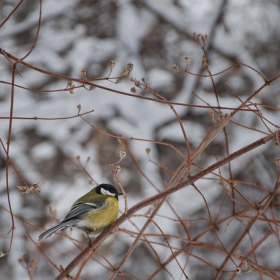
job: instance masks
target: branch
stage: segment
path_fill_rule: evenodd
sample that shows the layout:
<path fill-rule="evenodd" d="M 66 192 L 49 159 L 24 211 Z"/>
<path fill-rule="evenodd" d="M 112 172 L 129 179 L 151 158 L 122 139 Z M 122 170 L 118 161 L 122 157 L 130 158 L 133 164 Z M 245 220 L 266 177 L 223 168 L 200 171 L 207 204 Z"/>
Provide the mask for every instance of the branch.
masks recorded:
<path fill-rule="evenodd" d="M 205 169 L 183 181 L 175 185 L 175 186 L 160 193 L 140 202 L 132 207 L 128 210 L 127 215 L 123 215 L 110 226 L 108 228 L 108 232 L 106 230 L 102 233 L 83 251 L 57 276 L 56 280 L 61 280 L 67 275 L 85 258 L 94 250 L 102 244 L 104 240 L 110 236 L 109 233 L 115 230 L 123 223 L 135 213 L 139 210 L 161 199 L 166 197 L 171 194 L 176 192 L 185 187 L 193 183 L 207 175 L 217 169 L 231 161 L 252 150 L 266 143 L 274 138 L 277 132 L 274 132 L 268 136 L 260 139 L 245 147 L 235 152 Z"/>

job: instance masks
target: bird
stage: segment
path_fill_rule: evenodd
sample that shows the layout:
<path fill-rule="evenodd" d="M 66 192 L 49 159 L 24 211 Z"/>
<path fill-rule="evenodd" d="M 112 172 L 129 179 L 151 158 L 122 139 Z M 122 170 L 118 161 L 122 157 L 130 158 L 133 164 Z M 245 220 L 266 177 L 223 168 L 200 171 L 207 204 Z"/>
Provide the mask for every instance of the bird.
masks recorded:
<path fill-rule="evenodd" d="M 102 183 L 95 187 L 90 191 L 76 201 L 74 203 L 62 222 L 55 226 L 49 229 L 44 232 L 38 237 L 38 241 L 50 237 L 54 233 L 65 229 L 71 227 L 77 228 L 81 230 L 86 234 L 89 239 L 89 244 L 91 241 L 91 237 L 95 237 L 105 230 L 107 230 L 107 227 L 111 224 L 117 219 L 119 210 L 118 197 L 119 195 L 123 195 L 123 193 L 117 191 L 117 190 L 112 184 Z"/>

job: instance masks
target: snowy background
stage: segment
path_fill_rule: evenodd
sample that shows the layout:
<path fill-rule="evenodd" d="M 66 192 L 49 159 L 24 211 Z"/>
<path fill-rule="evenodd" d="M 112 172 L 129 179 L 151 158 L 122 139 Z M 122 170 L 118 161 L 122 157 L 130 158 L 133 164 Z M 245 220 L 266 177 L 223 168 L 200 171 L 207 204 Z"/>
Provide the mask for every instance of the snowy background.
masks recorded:
<path fill-rule="evenodd" d="M 246 63 L 260 72 L 269 79 L 279 74 L 280 58 L 279 54 L 280 42 L 280 3 L 275 0 L 204 0 L 200 1 L 192 0 L 47 0 L 43 2 L 41 29 L 36 47 L 24 62 L 45 70 L 70 77 L 81 78 L 81 69 L 86 68 L 88 78 L 107 77 L 110 71 L 107 63 L 112 59 L 117 63 L 111 76 L 120 76 L 126 69 L 127 62 L 132 62 L 134 66 L 130 76 L 140 80 L 144 77 L 150 87 L 157 91 L 168 100 L 181 103 L 205 105 L 191 93 L 194 92 L 211 105 L 217 106 L 210 79 L 204 79 L 184 73 L 186 66 L 184 58 L 187 54 L 191 59 L 188 70 L 195 73 L 204 73 L 200 65 L 203 52 L 193 36 L 194 32 L 209 35 L 206 48 L 212 73 L 217 73 L 238 62 Z M 118 153 L 123 148 L 120 142 L 94 129 L 79 117 L 61 120 L 35 120 L 31 118 L 59 118 L 77 115 L 77 105 L 82 104 L 81 113 L 95 110 L 84 117 L 95 126 L 113 135 L 168 142 L 186 155 L 183 135 L 177 120 L 168 105 L 131 97 L 100 89 L 89 91 L 83 88 L 75 89 L 73 95 L 66 91 L 55 91 L 67 87 L 67 81 L 46 75 L 19 65 L 18 69 L 22 76 L 16 75 L 15 83 L 23 87 L 54 91 L 49 93 L 15 88 L 14 117 L 30 118 L 13 120 L 10 156 L 23 177 L 30 184 L 45 181 L 40 193 L 22 196 L 16 185 L 23 185 L 10 167 L 9 174 L 10 193 L 13 212 L 31 225 L 24 224 L 35 243 L 42 230 L 57 223 L 49 211 L 49 206 L 58 211 L 58 217 L 61 221 L 74 201 L 92 188 L 89 178 L 79 168 L 75 157 L 79 156 L 83 165 L 90 158 L 86 168 L 96 182 L 113 182 L 110 165 L 119 160 Z M 0 30 L 0 47 L 18 58 L 23 57 L 33 44 L 38 25 L 39 1 L 30 0 L 24 2 L 11 18 Z M 34 279 L 53 279 L 58 273 L 29 238 L 20 220 L 16 219 L 16 227 L 12 251 L 0 260 L 1 279 L 29 279 L 27 273 L 17 261 L 25 252 L 29 260 L 38 260 Z M 272 191 L 280 168 L 273 163 L 278 148 L 271 142 L 232 163 L 233 176 L 235 180 L 251 182 Z M 146 147 L 151 149 L 150 158 L 161 166 L 176 170 L 182 162 L 182 158 L 168 146 L 133 140 L 126 143 L 143 172 L 158 189 L 163 190 L 171 176 L 167 171 L 150 162 L 146 153 Z M 264 83 L 256 72 L 244 67 L 239 67 L 214 77 L 221 106 L 235 108 L 240 104 L 225 83 L 229 84 L 243 101 Z M 241 112 L 235 116 L 234 121 L 257 130 L 245 129 L 231 123 L 227 126 L 231 153 L 259 139 L 269 132 L 258 116 L 250 112 Z M 140 173 L 129 154 L 121 163 L 122 170 L 118 177 L 128 196 L 129 207 L 158 192 Z M 213 125 L 208 109 L 180 106 L 175 106 L 187 133 L 193 151 Z M 190 186 L 170 196 L 168 201 L 183 220 L 207 217 L 205 205 L 200 195 Z M 122 270 L 141 279 L 146 279 L 157 269 L 158 261 L 146 242 L 140 242 Z M 11 82 L 11 66 L 2 54 L 0 60 L 0 137 L 6 144 L 9 125 L 10 99 L 11 86 L 1 81 Z M 66 238 L 55 235 L 43 243 L 37 243 L 55 264 L 66 266 L 81 250 Z M 206 197 L 213 216 L 217 217 L 220 204 L 222 214 L 230 214 L 232 202 L 227 198 L 218 177 L 214 180 L 200 180 L 196 185 Z M 99 250 L 112 265 L 117 266 L 134 239 L 126 233 L 118 233 L 104 243 Z M 185 238 L 186 233 L 168 205 L 163 205 L 156 220 L 164 233 Z M 220 134 L 195 162 L 205 168 L 226 155 L 224 135 Z M 257 262 L 265 268 L 279 269 L 279 245 L 274 237 L 258 249 L 269 253 L 259 253 Z M 212 279 L 216 271 L 208 264 L 192 256 L 185 270 L 190 279 Z M 80 279 L 108 279 L 112 273 L 97 262 L 109 266 L 99 255 L 86 267 Z M 275 81 L 252 101 L 279 108 L 279 81 Z M 10 215 L 0 208 L 0 252 L 8 251 L 10 237 L 7 233 L 11 227 Z M 228 251 L 241 230 L 239 222 L 235 221 L 230 224 L 223 224 L 219 233 Z M 219 268 L 226 255 L 201 247 L 190 252 Z M 5 154 L 1 148 L 0 157 L 0 204 L 7 209 L 5 165 Z M 129 93 L 134 84 L 129 77 L 119 84 L 103 81 L 95 82 L 105 87 Z M 0 22 L 4 20 L 18 3 L 12 0 L 3 0 L 0 4 Z M 256 189 L 241 184 L 240 188 L 252 203 L 256 203 L 263 197 Z M 252 230 L 253 242 L 258 242 L 269 229 L 267 224 L 257 223 Z M 188 223 L 188 229 L 193 237 L 200 233 L 209 223 L 201 221 Z M 279 125 L 279 112 L 268 107 L 262 107 L 261 111 L 266 118 Z M 171 253 L 169 247 L 153 244 L 163 263 Z M 172 262 L 165 267 L 177 280 L 183 275 L 176 262 Z M 214 234 L 203 236 L 202 241 L 221 247 Z M 152 279 L 173 279 L 168 272 L 162 270 Z M 169 240 L 174 248 L 180 248 L 185 242 L 176 238 Z M 260 279 L 259 273 L 247 273 L 243 279 Z M 137 217 L 131 220 L 141 228 L 146 219 Z M 68 232 L 72 237 L 87 242 L 77 231 Z M 120 227 L 132 231 L 137 230 L 129 221 Z M 154 225 L 150 225 L 146 233 L 161 234 Z M 184 267 L 188 254 L 182 254 L 178 258 Z M 174 63 L 182 70 L 178 74 L 172 70 Z M 223 177 L 228 178 L 228 169 L 221 170 Z M 155 238 L 150 240 L 164 244 L 164 239 Z M 245 245 L 249 239 L 245 239 L 243 253 L 250 250 Z M 120 198 L 120 210 L 124 211 L 124 203 Z M 230 279 L 230 274 L 224 274 L 220 279 Z M 148 93 L 142 93 L 146 97 L 155 97 Z M 262 279 L 273 279 L 264 274 Z M 272 132 L 277 129 L 268 124 Z M 236 206 L 241 210 L 245 203 Z"/>

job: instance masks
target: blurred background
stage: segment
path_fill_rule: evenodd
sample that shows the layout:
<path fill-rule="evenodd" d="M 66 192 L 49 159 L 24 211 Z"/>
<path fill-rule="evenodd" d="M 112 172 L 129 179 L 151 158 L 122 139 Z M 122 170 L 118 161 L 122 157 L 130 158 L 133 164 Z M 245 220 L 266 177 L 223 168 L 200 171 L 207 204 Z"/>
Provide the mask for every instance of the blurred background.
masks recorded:
<path fill-rule="evenodd" d="M 276 0 L 213 0 L 209 1 L 183 0 L 59 0 L 43 1 L 41 27 L 36 47 L 24 62 L 51 72 L 81 79 L 81 69 L 86 68 L 88 78 L 107 77 L 110 72 L 108 62 L 113 59 L 116 63 L 111 76 L 120 76 L 126 69 L 127 63 L 132 62 L 134 66 L 129 78 L 119 84 L 103 81 L 95 83 L 112 89 L 129 93 L 134 84 L 130 78 L 146 79 L 148 85 L 168 100 L 181 103 L 205 105 L 192 92 L 213 106 L 217 105 L 210 79 L 202 78 L 184 73 L 185 69 L 198 74 L 206 74 L 200 66 L 203 53 L 199 44 L 194 40 L 193 33 L 208 34 L 206 50 L 212 73 L 220 72 L 238 62 L 246 63 L 270 79 L 280 73 L 280 31 L 279 26 L 280 2 Z M 9 182 L 12 207 L 14 214 L 31 224 L 23 224 L 17 219 L 12 251 L 0 260 L 0 268 L 3 279 L 29 279 L 28 273 L 17 261 L 26 253 L 29 263 L 36 258 L 35 279 L 54 279 L 58 272 L 41 253 L 38 245 L 55 264 L 66 266 L 80 251 L 83 247 L 57 235 L 35 246 L 30 237 L 36 242 L 43 228 L 47 228 L 57 223 L 49 210 L 50 205 L 57 213 L 57 217 L 62 220 L 74 201 L 88 191 L 95 185 L 80 167 L 77 156 L 97 183 L 108 182 L 114 184 L 110 164 L 119 160 L 119 151 L 124 149 L 121 142 L 95 129 L 80 118 L 56 119 L 78 115 L 77 104 L 82 106 L 81 112 L 95 111 L 83 117 L 96 127 L 111 134 L 170 143 L 186 155 L 185 141 L 176 117 L 167 105 L 131 97 L 100 89 L 89 91 L 83 88 L 74 89 L 74 95 L 66 91 L 54 91 L 67 88 L 67 80 L 58 79 L 18 65 L 17 69 L 23 77 L 16 75 L 15 83 L 23 87 L 51 91 L 42 93 L 16 87 L 13 116 L 24 118 L 54 118 L 54 120 L 14 119 L 12 125 L 10 156 L 20 173 L 29 185 L 44 181 L 40 194 L 30 194 L 23 197 L 16 186 L 23 185 L 13 170 L 9 168 Z M 126 141 L 129 148 L 128 156 L 121 162 L 121 171 L 118 177 L 128 196 L 129 207 L 158 192 L 153 186 L 163 190 L 171 176 L 167 169 L 175 171 L 182 162 L 182 157 L 168 146 L 141 141 Z M 250 182 L 261 189 L 240 183 L 239 187 L 251 203 L 257 203 L 263 196 L 262 188 L 272 191 L 280 168 L 273 161 L 278 148 L 271 142 L 253 151 L 238 161 L 232 163 L 233 176 L 235 180 Z M 23 57 L 33 44 L 38 26 L 39 10 L 39 1 L 30 0 L 23 2 L 12 16 L 0 29 L 0 48 L 19 58 Z M 227 83 L 243 101 L 262 85 L 263 81 L 257 73 L 246 67 L 238 67 L 214 77 L 221 106 L 235 108 L 241 104 L 226 84 Z M 259 117 L 251 112 L 239 112 L 233 121 L 256 130 L 250 130 L 231 123 L 227 127 L 230 153 L 262 137 L 269 132 Z M 190 252 L 199 258 L 189 256 L 188 248 L 177 258 L 183 265 L 189 257 L 185 270 L 190 279 L 213 279 L 216 272 L 209 264 L 219 267 L 226 255 L 203 247 L 195 247 Z M 192 151 L 196 148 L 213 125 L 209 109 L 180 106 L 175 106 L 185 128 Z M 207 218 L 207 212 L 202 197 L 190 186 L 169 197 L 168 201 L 182 220 Z M 158 267 L 158 259 L 146 242 L 140 242 L 122 270 L 139 279 L 148 279 Z M 214 180 L 201 180 L 196 184 L 207 200 L 214 218 L 232 213 L 232 202 L 218 178 Z M 9 124 L 11 86 L 2 82 L 11 82 L 12 67 L 2 54 L 0 59 L 0 137 L 6 144 Z M 156 220 L 165 234 L 179 237 L 169 240 L 174 248 L 181 248 L 185 243 L 186 233 L 167 204 L 161 208 Z M 118 264 L 134 239 L 131 234 L 119 233 L 106 240 L 99 250 L 114 267 Z M 279 124 L 279 113 L 269 106 L 279 107 L 279 81 L 274 81 L 271 86 L 264 89 L 252 102 L 268 105 L 258 109 L 274 124 Z M 274 239 L 269 239 L 259 248 L 258 263 L 264 267 L 274 270 L 279 268 L 279 244 L 274 234 Z M 226 156 L 225 139 L 221 133 L 195 162 L 204 168 Z M 101 255 L 95 255 L 95 260 L 85 267 L 79 279 L 107 279 L 111 276 L 110 266 Z M 244 227 L 241 221 L 227 222 L 219 228 L 223 243 L 228 251 Z M 2 208 L 0 212 L 0 251 L 6 252 L 9 248 L 11 221 L 10 215 Z M 177 263 L 173 260 L 155 275 L 153 279 L 184 279 Z M 5 153 L 0 149 L 0 205 L 8 209 L 6 190 Z M 0 19 L 2 23 L 19 2 L 11 0 L 1 0 L 0 5 Z M 254 244 L 270 230 L 269 224 L 258 222 L 251 232 Z M 207 221 L 185 223 L 192 237 L 196 236 L 210 225 Z M 170 248 L 153 243 L 163 264 L 171 254 Z M 212 232 L 202 237 L 202 241 L 220 247 L 220 243 Z M 243 279 L 275 279 L 259 273 L 247 273 Z M 72 237 L 87 242 L 78 231 L 66 231 Z M 132 220 L 140 228 L 147 219 L 143 217 L 136 217 Z M 247 204 L 237 195 L 237 210 L 242 210 Z M 249 251 L 248 240 L 244 238 L 244 244 L 239 245 L 242 253 Z M 152 223 L 145 233 L 161 234 Z M 138 232 L 129 221 L 120 228 Z M 230 177 L 226 168 L 219 170 L 225 178 Z M 146 148 L 151 148 L 150 157 L 156 164 L 149 162 Z M 229 279 L 233 274 L 223 274 L 220 279 Z M 152 241 L 164 243 L 164 239 L 155 237 Z M 173 65 L 179 65 L 179 73 L 172 70 Z M 190 57 L 189 65 L 184 60 L 185 55 Z M 124 211 L 124 204 L 121 198 L 120 209 Z M 147 97 L 155 97 L 150 93 L 142 93 Z M 271 130 L 276 131 L 275 126 L 268 124 Z M 153 184 L 141 174 L 140 169 Z M 146 208 L 140 213 L 146 213 L 150 208 Z M 125 275 L 121 279 L 133 279 Z"/>

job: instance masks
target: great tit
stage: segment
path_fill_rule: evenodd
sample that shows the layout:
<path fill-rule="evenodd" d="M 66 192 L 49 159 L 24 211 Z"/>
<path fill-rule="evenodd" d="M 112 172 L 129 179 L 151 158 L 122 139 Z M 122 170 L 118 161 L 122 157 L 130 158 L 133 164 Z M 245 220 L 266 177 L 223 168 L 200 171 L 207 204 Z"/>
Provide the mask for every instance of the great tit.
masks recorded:
<path fill-rule="evenodd" d="M 118 196 L 121 195 L 113 185 L 107 184 L 100 184 L 94 188 L 89 192 L 77 200 L 72 206 L 70 210 L 64 219 L 61 223 L 47 230 L 40 235 L 38 239 L 40 241 L 41 239 L 50 237 L 54 233 L 65 229 L 69 227 L 75 227 L 85 232 L 88 238 L 97 236 L 99 234 L 105 230 L 111 224 L 117 219 L 118 215 L 119 208 L 118 201 Z"/>

